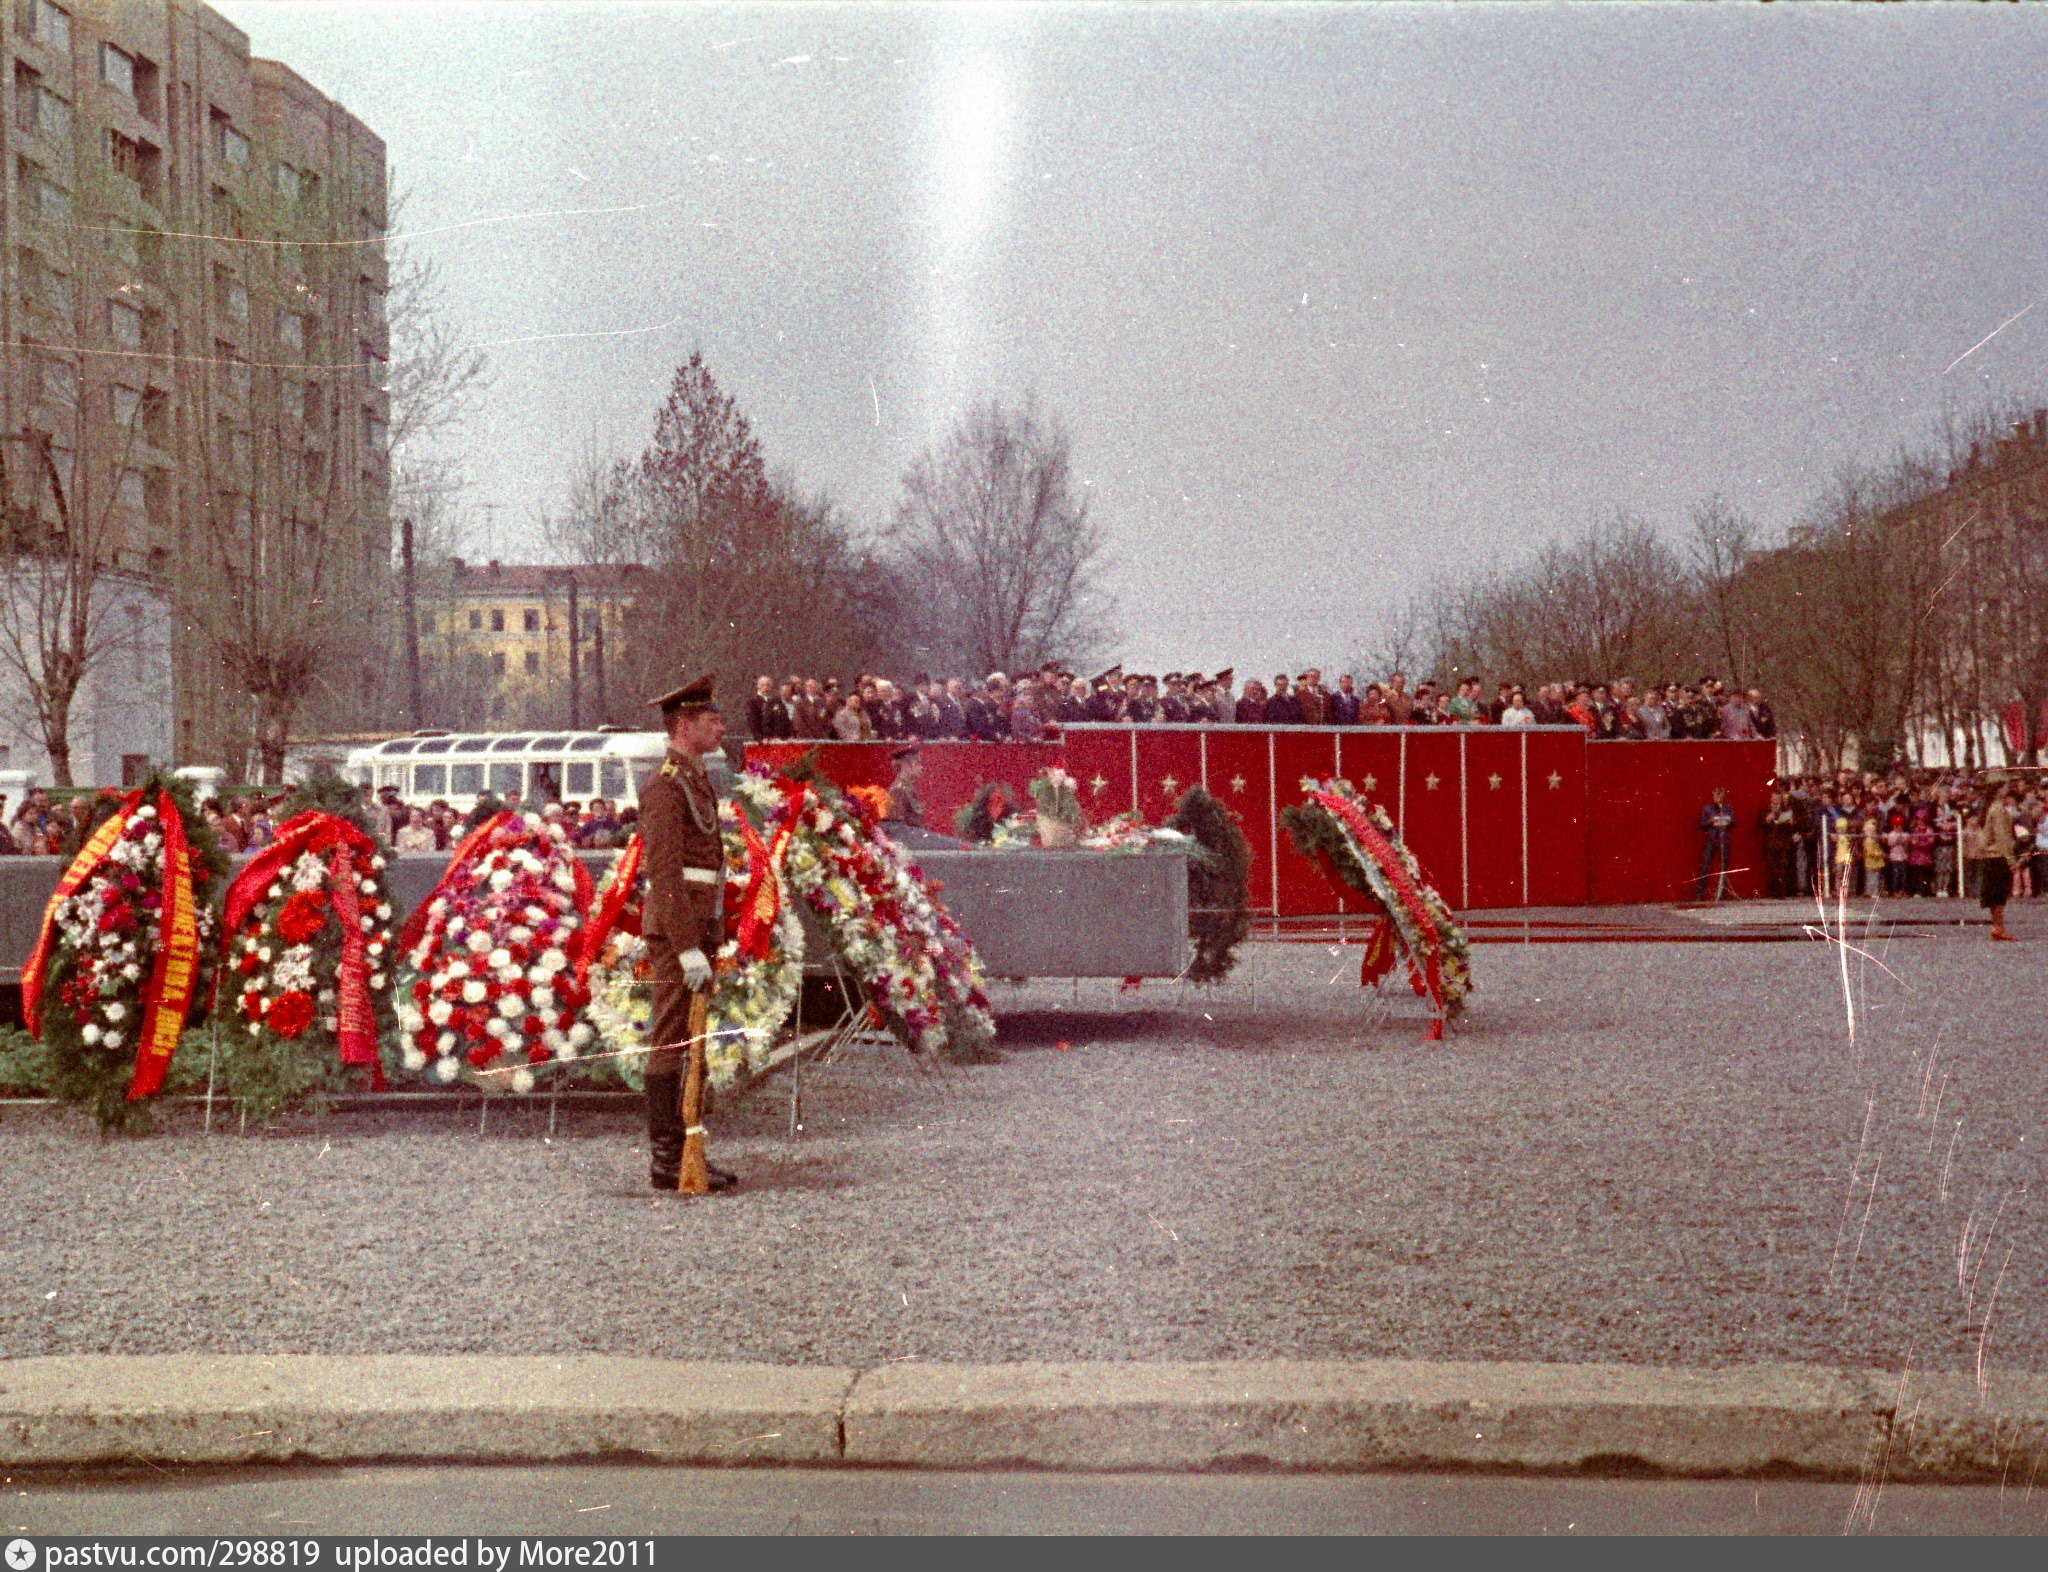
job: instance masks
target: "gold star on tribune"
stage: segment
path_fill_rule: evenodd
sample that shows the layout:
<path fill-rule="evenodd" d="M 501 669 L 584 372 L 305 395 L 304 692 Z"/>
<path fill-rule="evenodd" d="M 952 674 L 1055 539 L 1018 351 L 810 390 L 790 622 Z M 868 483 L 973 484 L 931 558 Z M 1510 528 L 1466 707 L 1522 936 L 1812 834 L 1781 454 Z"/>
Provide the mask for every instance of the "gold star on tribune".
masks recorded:
<path fill-rule="evenodd" d="M 1362 785 L 1365 791 L 1369 793 L 1376 789 L 1376 776 L 1372 774 L 1368 774 L 1363 777 Z"/>
<path fill-rule="evenodd" d="M 1503 785 L 1503 777 L 1497 773 L 1489 774 L 1489 785 L 1490 789 L 1497 790 Z"/>
<path fill-rule="evenodd" d="M 1233 777 L 1231 783 L 1231 789 L 1234 794 L 1241 794 L 1247 789 L 1248 783 L 1245 777 L 1240 774 Z"/>
<path fill-rule="evenodd" d="M 1091 780 L 1091 787 L 1094 794 L 1099 796 L 1106 788 L 1108 782 L 1104 776 L 1099 773 Z"/>
<path fill-rule="evenodd" d="M 1438 789 L 1440 778 L 1436 774 L 1432 773 L 1425 777 L 1425 786 L 1427 790 L 1432 791 Z"/>
<path fill-rule="evenodd" d="M 1163 791 L 1171 796 L 1177 789 L 1179 784 L 1175 777 L 1169 774 L 1161 779 L 1161 786 Z"/>
<path fill-rule="evenodd" d="M 1548 784 L 1550 789 L 1555 790 L 1560 788 L 1562 783 L 1562 775 L 1553 771 L 1548 777 Z"/>

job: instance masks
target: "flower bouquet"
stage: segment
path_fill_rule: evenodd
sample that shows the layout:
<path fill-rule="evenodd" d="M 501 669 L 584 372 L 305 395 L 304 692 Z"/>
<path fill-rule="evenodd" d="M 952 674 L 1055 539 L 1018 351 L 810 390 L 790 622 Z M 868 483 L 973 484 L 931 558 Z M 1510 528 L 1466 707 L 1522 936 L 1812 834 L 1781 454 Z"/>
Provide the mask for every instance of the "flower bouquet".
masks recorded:
<path fill-rule="evenodd" d="M 574 1060 L 595 1034 L 581 1019 L 589 995 L 572 962 L 580 930 L 593 893 L 588 874 L 572 856 L 560 828 L 531 815 L 503 811 L 477 826 L 458 849 L 438 887 L 408 923 L 400 944 L 412 975 L 400 1011 L 405 1067 L 443 1084 L 464 1078 L 486 1088 L 526 1092 L 534 1086 L 533 1066 Z"/>
<path fill-rule="evenodd" d="M 104 1129 L 137 1129 L 143 1122 L 135 1106 L 161 1089 L 187 1013 L 202 986 L 201 972 L 215 926 L 212 896 L 227 865 L 184 785 L 157 777 L 124 796 L 102 793 L 84 844 L 54 889 L 21 982 L 27 1027 L 49 1048 L 51 1090 L 59 1099 L 90 1107 Z"/>
<path fill-rule="evenodd" d="M 1073 845 L 1087 828 L 1074 778 L 1063 769 L 1053 766 L 1041 772 L 1030 782 L 1028 790 L 1036 808 L 1038 838 L 1041 844 L 1049 847 Z"/>

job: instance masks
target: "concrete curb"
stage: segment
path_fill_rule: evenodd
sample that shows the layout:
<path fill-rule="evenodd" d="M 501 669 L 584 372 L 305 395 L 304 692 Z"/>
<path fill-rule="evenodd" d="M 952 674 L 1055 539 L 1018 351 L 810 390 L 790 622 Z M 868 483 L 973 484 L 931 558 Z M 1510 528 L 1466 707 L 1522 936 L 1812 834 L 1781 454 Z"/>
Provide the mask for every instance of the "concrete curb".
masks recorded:
<path fill-rule="evenodd" d="M 1408 1361 L 957 1365 L 894 1364 L 874 1369 L 693 1363 L 616 1357 L 240 1356 L 55 1356 L 0 1361 L 0 1463 L 16 1468 L 147 1462 L 219 1465 L 404 1459 L 491 1462 L 633 1457 L 669 1463 L 1182 1470 L 1252 1466 L 1329 1470 L 1451 1467 L 1551 1471 L 1636 1469 L 1705 1477 L 1795 1471 L 1829 1477 L 2030 1482 L 2048 1463 L 2048 1374 L 1893 1373 L 1778 1364 L 1725 1369 Z"/>

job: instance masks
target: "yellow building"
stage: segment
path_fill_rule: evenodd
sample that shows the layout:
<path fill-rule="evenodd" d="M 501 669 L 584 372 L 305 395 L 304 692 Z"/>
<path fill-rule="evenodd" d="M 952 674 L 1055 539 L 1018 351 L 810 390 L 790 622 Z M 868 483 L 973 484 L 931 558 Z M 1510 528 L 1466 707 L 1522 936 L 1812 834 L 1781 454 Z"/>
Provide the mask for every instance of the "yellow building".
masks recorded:
<path fill-rule="evenodd" d="M 637 566 L 509 564 L 493 561 L 478 566 L 457 559 L 422 575 L 414 593 L 420 672 L 419 724 L 467 731 L 644 723 L 637 696 L 614 693 L 608 681 L 608 658 L 622 647 L 626 615 L 645 570 Z"/>

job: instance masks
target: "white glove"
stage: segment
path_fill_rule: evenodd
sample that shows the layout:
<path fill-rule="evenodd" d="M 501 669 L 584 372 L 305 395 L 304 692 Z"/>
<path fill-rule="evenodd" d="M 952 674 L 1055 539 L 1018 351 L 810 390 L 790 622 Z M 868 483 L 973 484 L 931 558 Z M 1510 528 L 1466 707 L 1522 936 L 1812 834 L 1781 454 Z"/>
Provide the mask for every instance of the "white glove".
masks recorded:
<path fill-rule="evenodd" d="M 704 952 L 698 948 L 692 948 L 680 953 L 679 959 L 686 986 L 693 992 L 705 990 L 712 982 L 712 968 Z"/>

